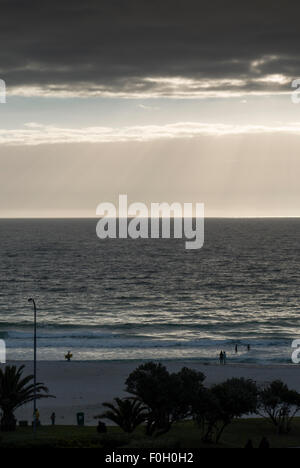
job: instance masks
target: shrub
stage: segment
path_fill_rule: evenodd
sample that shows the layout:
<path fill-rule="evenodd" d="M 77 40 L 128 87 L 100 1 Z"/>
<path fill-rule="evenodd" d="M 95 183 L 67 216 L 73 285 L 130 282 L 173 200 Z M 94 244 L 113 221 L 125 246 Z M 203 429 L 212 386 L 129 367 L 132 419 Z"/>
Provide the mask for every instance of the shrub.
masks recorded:
<path fill-rule="evenodd" d="M 194 408 L 194 418 L 203 432 L 203 442 L 214 442 L 218 443 L 225 429 L 234 419 L 250 413 L 255 413 L 257 409 L 257 394 L 258 392 L 256 384 L 252 381 L 241 378 L 235 378 L 227 380 L 223 383 L 214 386 L 210 389 L 204 389 L 199 395 L 199 399 Z"/>
<path fill-rule="evenodd" d="M 294 390 L 290 390 L 286 384 L 279 380 L 276 380 L 271 383 L 260 390 L 259 395 L 259 400 L 257 413 L 263 417 L 267 417 L 276 428 L 279 434 L 288 433 L 291 429 L 291 424 L 294 417 L 300 409 L 300 394 Z"/>
<path fill-rule="evenodd" d="M 109 409 L 95 418 L 102 418 L 110 420 L 122 428 L 125 432 L 130 433 L 134 431 L 137 427 L 145 421 L 146 417 L 146 412 L 145 408 L 141 402 L 137 400 L 126 398 L 122 399 L 118 398 L 114 398 L 115 404 L 111 403 L 103 403 L 104 408 L 105 407 Z"/>

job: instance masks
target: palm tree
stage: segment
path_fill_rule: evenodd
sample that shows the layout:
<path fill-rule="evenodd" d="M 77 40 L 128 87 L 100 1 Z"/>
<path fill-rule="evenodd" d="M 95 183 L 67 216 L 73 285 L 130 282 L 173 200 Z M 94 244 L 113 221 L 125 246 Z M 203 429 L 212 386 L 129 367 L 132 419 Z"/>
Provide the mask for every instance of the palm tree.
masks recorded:
<path fill-rule="evenodd" d="M 143 405 L 142 402 L 132 398 L 127 398 L 121 399 L 116 397 L 114 400 L 116 404 L 110 403 L 103 403 L 104 408 L 105 407 L 109 409 L 101 415 L 95 417 L 100 418 L 109 419 L 122 428 L 125 432 L 130 433 L 134 431 L 136 427 L 145 421 L 147 414 L 146 409 Z"/>
<path fill-rule="evenodd" d="M 25 377 L 22 376 L 25 365 L 23 365 L 18 368 L 15 366 L 6 366 L 4 370 L 0 369 L 0 407 L 2 411 L 2 415 L 0 423 L 2 431 L 13 431 L 16 427 L 16 420 L 14 416 L 15 410 L 19 407 L 34 400 L 35 397 L 34 392 L 34 387 L 36 390 L 36 398 L 39 399 L 53 396 L 47 394 L 49 390 L 41 383 L 36 383 L 36 386 L 30 382 L 35 378 L 32 374 Z"/>

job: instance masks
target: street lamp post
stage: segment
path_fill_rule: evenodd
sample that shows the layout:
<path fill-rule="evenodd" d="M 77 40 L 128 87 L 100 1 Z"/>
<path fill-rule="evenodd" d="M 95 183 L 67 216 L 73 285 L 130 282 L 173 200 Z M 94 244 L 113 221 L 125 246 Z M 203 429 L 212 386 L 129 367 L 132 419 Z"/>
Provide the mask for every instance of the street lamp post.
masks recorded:
<path fill-rule="evenodd" d="M 34 313 L 34 410 L 33 415 L 34 413 L 33 424 L 33 428 L 35 434 L 36 432 L 37 425 L 36 414 L 36 376 L 37 372 L 36 371 L 37 351 L 37 313 L 35 300 L 33 298 L 29 298 L 28 301 L 33 303 Z"/>

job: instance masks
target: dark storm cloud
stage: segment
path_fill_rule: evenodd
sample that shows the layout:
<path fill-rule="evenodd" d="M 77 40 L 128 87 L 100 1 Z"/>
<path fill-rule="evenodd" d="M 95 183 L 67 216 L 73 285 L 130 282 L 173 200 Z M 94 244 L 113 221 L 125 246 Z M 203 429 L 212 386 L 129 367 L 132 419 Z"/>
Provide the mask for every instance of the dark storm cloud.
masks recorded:
<path fill-rule="evenodd" d="M 181 0 L 57 0 L 33 1 L 1 0 L 0 35 L 1 40 L 0 63 L 0 75 L 10 87 L 38 86 L 53 89 L 71 90 L 84 84 L 85 92 L 101 91 L 129 93 L 160 93 L 169 96 L 182 85 L 183 91 L 191 88 L 191 84 L 171 84 L 145 80 L 150 77 L 180 77 L 196 81 L 193 90 L 258 91 L 275 91 L 289 88 L 288 80 L 264 80 L 269 75 L 282 75 L 288 79 L 298 77 L 300 69 L 299 47 L 300 43 L 299 4 L 293 1 L 261 1 L 257 2 Z M 204 80 L 208 80 L 209 85 L 202 86 Z"/>

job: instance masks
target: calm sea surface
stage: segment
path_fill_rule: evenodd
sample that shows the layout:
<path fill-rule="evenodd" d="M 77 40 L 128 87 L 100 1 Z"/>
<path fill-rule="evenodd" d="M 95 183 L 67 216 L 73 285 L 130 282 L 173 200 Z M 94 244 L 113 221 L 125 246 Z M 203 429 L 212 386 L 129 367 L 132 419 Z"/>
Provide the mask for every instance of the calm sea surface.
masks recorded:
<path fill-rule="evenodd" d="M 221 349 L 227 350 L 228 360 L 234 362 L 291 363 L 291 341 L 299 337 L 300 251 L 300 219 L 224 220 L 210 219 L 205 221 L 205 246 L 200 250 L 184 250 L 184 240 L 173 239 L 145 240 L 99 240 L 95 234 L 96 220 L 0 220 L 0 285 L 0 338 L 5 339 L 8 350 L 8 359 L 28 359 L 32 357 L 32 306 L 27 301 L 28 297 L 35 297 L 38 308 L 38 359 L 63 359 L 66 351 L 71 350 L 75 359 L 83 360 L 100 359 L 178 359 L 182 358 L 201 359 L 205 362 L 215 362 Z M 238 344 L 238 355 L 234 351 L 234 344 Z M 249 343 L 252 347 L 249 353 L 246 348 Z"/>

